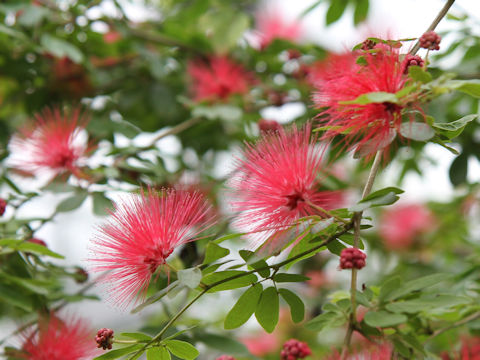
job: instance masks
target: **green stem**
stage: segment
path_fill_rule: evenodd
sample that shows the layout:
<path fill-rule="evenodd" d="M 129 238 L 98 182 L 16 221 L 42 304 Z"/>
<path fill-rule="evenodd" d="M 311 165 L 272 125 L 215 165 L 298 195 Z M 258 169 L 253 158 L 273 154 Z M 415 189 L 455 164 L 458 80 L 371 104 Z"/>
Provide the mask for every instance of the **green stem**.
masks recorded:
<path fill-rule="evenodd" d="M 201 118 L 199 117 L 193 117 L 183 122 L 164 132 L 163 132 L 158 135 L 151 141 L 150 145 L 143 147 L 140 148 L 140 150 L 146 150 L 151 148 L 154 147 L 156 142 L 163 138 L 171 135 L 175 135 L 183 131 L 200 122 Z"/>
<path fill-rule="evenodd" d="M 444 328 L 436 330 L 426 341 L 427 342 L 431 341 L 433 339 L 443 333 L 454 328 L 464 325 L 472 321 L 476 320 L 480 318 L 480 312 L 476 312 L 463 319 L 456 322 Z"/>
<path fill-rule="evenodd" d="M 444 6 L 440 11 L 436 17 L 426 31 L 426 32 L 435 30 L 436 27 L 439 23 L 446 15 L 451 7 L 455 1 L 456 0 L 448 0 Z M 410 54 L 415 55 L 418 51 L 420 48 L 420 43 L 418 40 L 410 52 Z"/>
<path fill-rule="evenodd" d="M 358 270 L 354 267 L 352 271 L 350 288 L 351 296 L 351 312 L 347 331 L 342 352 L 341 358 L 346 359 L 351 340 L 352 335 L 356 325 L 356 302 L 357 280 L 357 276 Z M 382 151 L 378 151 L 376 154 L 365 185 L 362 194 L 362 199 L 369 195 L 372 189 L 374 181 L 379 170 L 382 158 Z M 360 241 L 360 228 L 363 211 L 353 213 L 352 221 L 354 230 L 354 240 L 353 247 L 358 248 Z"/>

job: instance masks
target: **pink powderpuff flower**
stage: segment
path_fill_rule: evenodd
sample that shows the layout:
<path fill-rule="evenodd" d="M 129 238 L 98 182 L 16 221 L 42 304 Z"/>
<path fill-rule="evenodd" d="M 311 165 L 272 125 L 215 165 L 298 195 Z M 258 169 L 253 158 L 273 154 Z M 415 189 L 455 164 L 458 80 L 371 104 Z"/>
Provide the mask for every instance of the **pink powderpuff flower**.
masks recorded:
<path fill-rule="evenodd" d="M 192 82 L 191 86 L 195 101 L 205 101 L 212 102 L 225 100 L 235 94 L 243 94 L 247 93 L 253 80 L 252 76 L 241 65 L 234 62 L 225 56 L 210 56 L 208 61 L 197 59 L 188 63 L 187 70 Z"/>
<path fill-rule="evenodd" d="M 268 354 L 275 352 L 281 345 L 277 335 L 263 332 L 255 336 L 242 338 L 240 340 L 247 348 L 249 352 L 253 355 L 258 357 L 262 357 Z"/>
<path fill-rule="evenodd" d="M 357 156 L 370 156 L 379 150 L 387 148 L 394 139 L 402 122 L 402 111 L 408 107 L 421 111 L 416 100 L 416 93 L 410 94 L 405 100 L 393 102 L 373 102 L 365 104 L 349 103 L 362 95 L 375 92 L 383 92 L 394 94 L 403 89 L 408 79 L 408 75 L 404 73 L 405 65 L 401 59 L 397 49 L 386 46 L 377 45 L 373 53 L 355 51 L 339 55 L 330 55 L 322 65 L 317 65 L 310 80 L 317 90 L 313 97 L 316 107 L 322 109 L 319 115 L 320 125 L 327 128 L 322 139 L 330 139 L 340 134 L 344 135 L 345 142 L 350 150 L 356 148 Z M 365 64 L 358 64 L 357 60 L 361 54 Z"/>
<path fill-rule="evenodd" d="M 237 218 L 237 224 L 248 229 L 252 232 L 263 232 L 268 236 L 279 233 L 271 239 L 273 247 L 278 248 L 276 242 L 281 242 L 281 231 L 298 224 L 298 219 L 311 215 L 325 216 L 324 210 L 337 208 L 342 198 L 340 192 L 324 191 L 319 190 L 320 184 L 316 176 L 322 173 L 322 156 L 323 150 L 316 146 L 316 137 L 311 135 L 311 125 L 307 124 L 303 129 L 298 130 L 295 126 L 289 131 L 281 128 L 274 132 L 264 133 L 257 144 L 247 144 L 243 154 L 243 159 L 238 159 L 236 176 L 232 178 L 231 185 L 233 198 L 232 203 L 234 211 L 240 212 Z"/>
<path fill-rule="evenodd" d="M 287 22 L 279 11 L 275 9 L 265 9 L 258 12 L 256 16 L 257 32 L 260 49 L 264 49 L 276 39 L 288 40 L 295 43 L 301 37 L 302 31 L 302 25 L 297 21 Z"/>
<path fill-rule="evenodd" d="M 158 192 L 150 189 L 146 193 L 142 190 L 140 194 L 132 194 L 121 202 L 116 202 L 109 220 L 99 228 L 99 232 L 93 239 L 92 249 L 95 256 L 90 260 L 93 264 L 93 271 L 110 271 L 100 280 L 110 286 L 113 299 L 119 304 L 125 304 L 136 297 L 143 298 L 148 287 L 152 276 L 158 268 L 166 264 L 166 260 L 178 246 L 194 240 L 198 234 L 214 224 L 214 218 L 205 216 L 211 213 L 211 207 L 200 193 L 172 189 L 162 190 Z"/>
<path fill-rule="evenodd" d="M 23 342 L 22 351 L 15 355 L 21 359 L 32 360 L 89 360 L 98 354 L 93 341 L 94 330 L 90 329 L 87 322 L 81 319 L 72 317 L 62 320 L 53 313 L 47 318 L 42 318 L 38 324 L 38 328 L 31 329 L 22 334 Z"/>
<path fill-rule="evenodd" d="M 10 142 L 10 146 L 12 154 L 12 166 L 21 172 L 35 174 L 46 171 L 57 174 L 67 171 L 78 177 L 83 177 L 79 163 L 86 157 L 86 153 L 90 150 L 88 144 L 84 140 L 81 133 L 87 124 L 87 120 L 81 113 L 79 108 L 74 109 L 71 113 L 63 113 L 57 108 L 46 108 L 43 112 L 35 115 L 35 121 L 20 130 L 20 133 L 14 136 Z"/>
<path fill-rule="evenodd" d="M 424 205 L 418 204 L 408 204 L 404 205 L 398 205 L 388 210 L 384 211 L 381 217 L 379 227 L 379 233 L 383 240 L 386 248 L 390 250 L 404 250 L 409 248 L 414 242 L 416 237 L 432 230 L 435 225 L 435 220 L 432 214 Z"/>

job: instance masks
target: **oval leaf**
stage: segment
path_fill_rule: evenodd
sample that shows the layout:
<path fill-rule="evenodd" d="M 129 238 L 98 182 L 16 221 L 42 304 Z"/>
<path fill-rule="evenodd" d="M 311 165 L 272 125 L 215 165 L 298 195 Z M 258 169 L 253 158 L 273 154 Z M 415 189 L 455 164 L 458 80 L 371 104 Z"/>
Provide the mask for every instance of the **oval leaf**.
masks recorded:
<path fill-rule="evenodd" d="M 278 321 L 279 317 L 279 300 L 277 291 L 274 287 L 270 287 L 262 292 L 255 314 L 255 315 L 260 325 L 269 333 L 273 332 Z"/>
<path fill-rule="evenodd" d="M 251 316 L 255 311 L 263 289 L 261 284 L 257 283 L 246 291 L 238 300 L 236 304 L 232 308 L 227 315 L 225 319 L 224 325 L 225 329 L 234 329 L 239 327 L 245 323 Z"/>
<path fill-rule="evenodd" d="M 404 323 L 409 319 L 405 315 L 401 314 L 396 314 L 383 311 L 374 312 L 370 311 L 365 314 L 364 321 L 369 325 L 373 327 L 391 327 Z"/>
<path fill-rule="evenodd" d="M 194 346 L 187 342 L 178 340 L 169 340 L 165 341 L 165 345 L 170 352 L 177 357 L 181 359 L 188 360 L 194 360 L 199 354 L 198 350 Z"/>
<path fill-rule="evenodd" d="M 296 294 L 291 291 L 283 288 L 278 290 L 280 294 L 288 304 L 290 308 L 291 316 L 294 323 L 300 322 L 304 319 L 305 311 L 305 307 L 303 302 Z"/>

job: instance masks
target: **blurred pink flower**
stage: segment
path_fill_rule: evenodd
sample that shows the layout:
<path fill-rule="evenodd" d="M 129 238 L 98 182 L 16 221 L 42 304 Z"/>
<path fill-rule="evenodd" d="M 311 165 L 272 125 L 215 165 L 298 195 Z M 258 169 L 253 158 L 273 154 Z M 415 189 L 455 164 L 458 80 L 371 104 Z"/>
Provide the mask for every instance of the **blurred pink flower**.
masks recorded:
<path fill-rule="evenodd" d="M 150 189 L 146 193 L 142 190 L 141 194 L 130 194 L 128 198 L 115 204 L 115 208 L 107 222 L 100 227 L 99 232 L 94 238 L 92 249 L 95 257 L 89 260 L 93 263 L 93 271 L 111 271 L 100 280 L 111 286 L 112 297 L 120 304 L 133 300 L 137 294 L 141 299 L 148 287 L 152 276 L 158 268 L 165 264 L 167 259 L 176 247 L 194 240 L 197 235 L 214 223 L 214 219 L 205 215 L 211 213 L 211 207 L 200 193 L 170 189 L 157 192 Z"/>
<path fill-rule="evenodd" d="M 64 171 L 68 171 L 77 176 L 81 176 L 81 172 L 78 163 L 86 154 L 88 150 L 88 144 L 80 139 L 80 133 L 85 126 L 87 122 L 85 118 L 81 116 L 80 109 L 75 109 L 70 113 L 63 113 L 57 108 L 51 109 L 47 108 L 41 113 L 36 115 L 36 121 L 30 123 L 20 130 L 19 134 L 15 135 L 10 142 L 10 146 L 12 154 L 12 166 L 20 171 L 28 173 L 37 173 L 41 171 L 47 170 L 57 174 Z"/>
<path fill-rule="evenodd" d="M 346 360 L 359 360 L 363 359 L 374 360 L 392 360 L 392 346 L 387 343 L 382 344 L 374 345 L 368 345 L 362 349 L 352 351 L 346 356 Z M 342 360 L 341 354 L 337 351 L 336 351 L 328 357 L 327 356 L 327 360 Z"/>
<path fill-rule="evenodd" d="M 432 230 L 435 224 L 435 220 L 432 214 L 424 205 L 418 204 L 409 204 L 407 205 L 398 205 L 390 209 L 384 211 L 380 219 L 379 232 L 384 241 L 386 247 L 391 250 L 401 250 L 406 249 L 412 245 L 417 236 Z"/>
<path fill-rule="evenodd" d="M 195 101 L 213 101 L 224 100 L 234 94 L 243 94 L 247 93 L 253 80 L 252 76 L 241 65 L 234 62 L 225 56 L 212 56 L 206 61 L 198 59 L 188 62 L 187 70 L 192 82 L 192 90 Z"/>
<path fill-rule="evenodd" d="M 276 351 L 280 347 L 280 342 L 275 334 L 271 334 L 264 332 L 256 336 L 246 337 L 239 340 L 246 346 L 248 350 L 252 355 L 260 357 Z"/>
<path fill-rule="evenodd" d="M 90 329 L 86 321 L 76 318 L 68 318 L 63 321 L 53 314 L 48 318 L 44 318 L 39 321 L 38 328 L 31 329 L 21 335 L 24 339 L 22 347 L 22 352 L 16 356 L 28 360 L 89 360 L 98 354 L 93 341 L 94 331 Z"/>
<path fill-rule="evenodd" d="M 111 30 L 109 31 L 103 35 L 103 39 L 106 44 L 112 44 L 118 42 L 122 37 L 121 33 L 118 32 L 113 30 Z"/>
<path fill-rule="evenodd" d="M 237 159 L 237 169 L 236 176 L 231 179 L 232 194 L 234 198 L 232 204 L 234 211 L 240 212 L 235 223 L 251 232 L 267 232 L 267 236 L 296 225 L 298 220 L 302 217 L 313 215 L 325 216 L 321 209 L 328 210 L 338 207 L 342 199 L 341 192 L 319 191 L 320 184 L 317 177 L 322 175 L 322 149 L 316 146 L 316 137 L 311 135 L 311 126 L 309 124 L 299 131 L 295 126 L 289 130 L 281 128 L 274 132 L 265 133 L 256 144 L 247 144 L 243 154 L 243 159 Z M 281 236 L 277 236 L 272 242 L 280 241 Z"/>
<path fill-rule="evenodd" d="M 289 40 L 293 42 L 297 41 L 301 37 L 302 31 L 302 25 L 297 21 L 286 21 L 280 12 L 275 9 L 263 9 L 257 13 L 256 18 L 258 36 L 260 49 L 265 49 L 274 39 L 280 39 Z"/>

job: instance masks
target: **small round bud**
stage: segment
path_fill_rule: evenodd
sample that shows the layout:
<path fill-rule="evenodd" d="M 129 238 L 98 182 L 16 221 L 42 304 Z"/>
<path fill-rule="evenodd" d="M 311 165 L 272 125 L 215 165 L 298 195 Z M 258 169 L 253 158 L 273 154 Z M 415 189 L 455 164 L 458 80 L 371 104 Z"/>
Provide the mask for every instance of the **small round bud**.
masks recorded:
<path fill-rule="evenodd" d="M 362 44 L 361 49 L 366 51 L 375 48 L 376 44 L 376 42 L 372 40 L 368 39 L 366 39 Z"/>
<path fill-rule="evenodd" d="M 441 39 L 441 38 L 437 33 L 433 31 L 430 31 L 425 33 L 420 37 L 419 42 L 421 48 L 424 48 L 430 50 L 439 50 L 440 48 L 439 43 L 440 45 Z"/>
<path fill-rule="evenodd" d="M 74 274 L 74 278 L 76 282 L 80 284 L 84 283 L 88 280 L 89 276 L 88 272 L 84 269 L 80 267 L 77 266 Z"/>
<path fill-rule="evenodd" d="M 359 269 L 363 268 L 366 264 L 366 254 L 356 248 L 346 248 L 342 250 L 340 258 L 340 269 Z"/>
<path fill-rule="evenodd" d="M 408 74 L 408 68 L 411 66 L 416 66 L 423 67 L 424 63 L 424 61 L 420 56 L 416 55 L 407 54 L 405 57 L 403 64 L 404 68 L 404 73 L 407 74 Z"/>
<path fill-rule="evenodd" d="M 98 330 L 96 337 L 95 335 L 95 339 L 98 348 L 103 348 L 104 350 L 108 349 L 112 349 L 113 338 L 114 332 L 112 329 L 105 328 L 101 328 L 103 329 Z"/>
<path fill-rule="evenodd" d="M 0 216 L 4 216 L 3 215 L 5 212 L 7 204 L 6 200 L 5 200 L 2 198 L 0 198 Z"/>
<path fill-rule="evenodd" d="M 228 355 L 222 355 L 219 357 L 215 359 L 217 360 L 237 360 L 233 357 Z"/>
<path fill-rule="evenodd" d="M 296 49 L 289 49 L 287 53 L 289 61 L 290 60 L 292 60 L 300 58 L 302 55 L 300 51 Z"/>
<path fill-rule="evenodd" d="M 281 360 L 292 360 L 301 359 L 312 354 L 310 349 L 306 343 L 299 341 L 295 339 L 290 339 L 284 343 L 283 347 L 280 354 L 281 356 Z"/>
<path fill-rule="evenodd" d="M 43 240 L 33 237 L 26 241 L 33 243 L 46 247 L 47 247 L 47 245 Z"/>
<path fill-rule="evenodd" d="M 282 127 L 277 121 L 264 119 L 263 118 L 258 121 L 258 125 L 260 130 L 260 132 L 271 132 L 280 130 Z"/>

